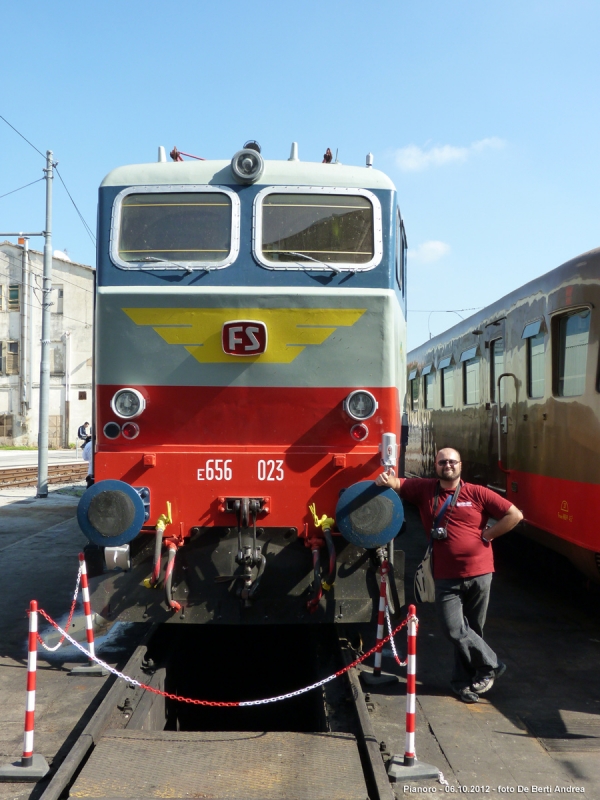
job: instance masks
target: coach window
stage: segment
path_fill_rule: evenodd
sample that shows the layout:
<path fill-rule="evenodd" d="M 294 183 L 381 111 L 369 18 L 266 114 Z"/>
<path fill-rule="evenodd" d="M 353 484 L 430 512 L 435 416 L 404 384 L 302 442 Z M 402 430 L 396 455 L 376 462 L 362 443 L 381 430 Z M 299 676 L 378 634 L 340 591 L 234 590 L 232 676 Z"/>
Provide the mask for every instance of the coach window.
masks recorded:
<path fill-rule="evenodd" d="M 262 190 L 255 198 L 254 231 L 254 255 L 261 265 L 270 269 L 336 272 L 344 271 L 357 272 L 374 268 L 382 259 L 382 234 L 381 207 L 375 195 L 367 190 L 355 189 L 324 189 L 300 187 L 279 187 Z"/>
<path fill-rule="evenodd" d="M 560 317 L 558 321 L 558 370 L 557 391 L 558 395 L 568 397 L 582 395 L 585 390 L 586 367 L 591 313 L 589 309 L 585 309 Z"/>
<path fill-rule="evenodd" d="M 410 372 L 408 378 L 409 383 L 410 387 L 410 396 L 411 410 L 417 410 L 418 406 L 419 390 L 419 379 L 416 368 Z"/>
<path fill-rule="evenodd" d="M 181 269 L 206 270 L 226 267 L 236 259 L 239 251 L 239 199 L 235 193 L 223 187 L 187 186 L 142 186 L 123 190 L 117 197 L 114 207 L 111 231 L 111 258 L 119 268 L 149 271 Z"/>
<path fill-rule="evenodd" d="M 426 409 L 433 409 L 435 405 L 435 374 L 432 370 L 433 365 L 429 364 L 424 367 L 422 371 L 423 379 L 424 407 Z"/>
<path fill-rule="evenodd" d="M 522 338 L 526 340 L 527 354 L 527 396 L 533 399 L 543 397 L 545 393 L 545 338 L 544 321 L 540 319 L 526 325 L 523 331 Z"/>
<path fill-rule="evenodd" d="M 497 338 L 490 343 L 490 399 L 492 403 L 496 402 L 497 386 L 498 377 L 504 373 L 504 343 L 503 338 Z M 500 387 L 500 394 L 499 403 L 503 404 L 502 393 L 502 387 Z"/>
<path fill-rule="evenodd" d="M 454 368 L 452 364 L 452 357 L 447 357 L 439 361 L 438 370 L 441 376 L 441 403 L 442 407 L 453 407 L 454 403 Z"/>
<path fill-rule="evenodd" d="M 473 347 L 463 352 L 460 359 L 463 364 L 463 402 L 467 405 L 474 405 L 480 403 L 479 372 L 480 360 L 478 356 L 478 347 Z"/>

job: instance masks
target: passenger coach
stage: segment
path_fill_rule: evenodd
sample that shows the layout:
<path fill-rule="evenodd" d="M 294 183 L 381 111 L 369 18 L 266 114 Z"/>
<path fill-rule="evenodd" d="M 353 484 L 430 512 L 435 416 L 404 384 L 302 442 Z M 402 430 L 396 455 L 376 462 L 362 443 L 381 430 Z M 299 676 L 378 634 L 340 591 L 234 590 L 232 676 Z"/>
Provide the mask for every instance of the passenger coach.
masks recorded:
<path fill-rule="evenodd" d="M 95 483 L 79 504 L 79 523 L 91 542 L 105 550 L 109 564 L 128 564 L 130 543 L 141 533 L 155 538 L 155 563 L 149 586 L 164 580 L 172 609 L 186 603 L 199 620 L 238 621 L 242 612 L 255 621 L 304 621 L 308 608 L 310 618 L 349 621 L 370 618 L 376 589 L 369 553 L 337 537 L 332 521 L 341 492 L 357 482 L 375 478 L 383 463 L 395 468 L 405 387 L 406 241 L 392 181 L 368 162 L 365 167 L 299 161 L 295 144 L 289 160 L 266 161 L 253 141 L 227 161 L 200 160 L 167 162 L 161 147 L 157 163 L 120 167 L 109 174 L 100 187 L 95 339 Z M 389 508 L 376 496 L 370 508 L 384 524 Z M 335 587 L 321 596 L 335 579 L 335 558 L 341 562 Z M 183 546 L 183 552 L 172 583 L 173 560 Z M 372 520 L 363 519 L 364 533 L 370 535 Z M 161 554 L 169 558 L 162 576 Z"/>
<path fill-rule="evenodd" d="M 462 453 L 464 475 L 468 480 L 489 486 L 523 510 L 528 534 L 567 556 L 590 578 L 600 580 L 600 529 L 596 512 L 600 504 L 600 381 L 599 360 L 600 318 L 600 250 L 593 250 L 534 280 L 409 353 L 408 358 L 409 439 L 406 454 L 406 473 L 416 475 L 432 474 L 436 448 L 453 445 Z"/>

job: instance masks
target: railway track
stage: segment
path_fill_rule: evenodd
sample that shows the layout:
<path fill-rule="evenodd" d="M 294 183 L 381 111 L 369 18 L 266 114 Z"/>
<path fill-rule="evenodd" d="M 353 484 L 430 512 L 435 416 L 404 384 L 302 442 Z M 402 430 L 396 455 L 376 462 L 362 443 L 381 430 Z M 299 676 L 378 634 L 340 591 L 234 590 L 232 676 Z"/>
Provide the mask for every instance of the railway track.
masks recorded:
<path fill-rule="evenodd" d="M 165 641 L 158 650 L 152 643 L 160 626 L 152 626 L 123 669 L 125 675 L 153 687 L 155 695 L 123 681 L 116 680 L 44 790 L 40 800 L 59 800 L 69 789 L 74 796 L 138 798 L 164 796 L 158 793 L 168 789 L 170 797 L 213 797 L 246 800 L 284 798 L 299 800 L 365 800 L 393 800 L 394 796 L 371 721 L 364 693 L 356 669 L 351 669 L 340 684 L 331 684 L 315 702 L 329 708 L 329 722 L 314 733 L 310 728 L 295 728 L 296 732 L 289 732 L 287 724 L 268 727 L 267 718 L 255 717 L 249 727 L 232 725 L 231 717 L 206 717 L 192 721 L 187 711 L 175 719 L 177 712 L 162 693 L 184 688 Z M 349 664 L 356 655 L 345 638 L 336 633 L 329 656 L 339 664 Z M 207 686 L 197 673 L 194 688 L 184 686 L 194 696 L 206 696 L 207 691 L 228 694 L 226 676 L 218 688 Z M 289 708 L 278 712 L 284 716 L 294 712 Z"/>
<path fill-rule="evenodd" d="M 49 465 L 48 470 L 48 484 L 58 484 L 83 481 L 87 473 L 87 463 L 83 462 L 68 463 Z M 0 468 L 0 487 L 8 487 L 33 486 L 37 484 L 38 474 L 38 470 L 37 466 L 24 466 L 20 467 Z"/>

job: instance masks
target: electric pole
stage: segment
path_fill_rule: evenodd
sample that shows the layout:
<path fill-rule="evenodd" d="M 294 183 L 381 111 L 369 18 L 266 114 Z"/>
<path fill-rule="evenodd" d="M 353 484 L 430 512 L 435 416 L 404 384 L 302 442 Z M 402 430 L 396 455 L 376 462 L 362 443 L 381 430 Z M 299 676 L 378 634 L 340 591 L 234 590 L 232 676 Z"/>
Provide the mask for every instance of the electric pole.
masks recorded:
<path fill-rule="evenodd" d="M 52 151 L 47 150 L 46 157 L 45 179 L 46 183 L 46 221 L 44 235 L 42 309 L 41 359 L 40 372 L 39 417 L 38 450 L 38 475 L 37 498 L 45 498 L 48 494 L 48 443 L 49 421 L 49 385 L 50 367 L 49 363 L 50 347 L 51 299 L 52 277 L 52 194 L 53 169 Z"/>

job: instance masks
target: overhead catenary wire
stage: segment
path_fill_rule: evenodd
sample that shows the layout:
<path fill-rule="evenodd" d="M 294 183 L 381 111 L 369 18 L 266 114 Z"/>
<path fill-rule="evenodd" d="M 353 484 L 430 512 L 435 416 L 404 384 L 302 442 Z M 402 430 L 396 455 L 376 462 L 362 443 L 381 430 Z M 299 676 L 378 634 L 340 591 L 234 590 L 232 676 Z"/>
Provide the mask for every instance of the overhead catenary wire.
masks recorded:
<path fill-rule="evenodd" d="M 64 187 L 84 227 L 95 247 L 96 243 L 96 239 L 94 234 L 92 230 L 84 218 L 82 214 L 77 206 L 64 181 L 59 171 L 57 166 L 55 166 L 55 171 Z"/>
<path fill-rule="evenodd" d="M 25 185 L 6 193 L 2 195 L 0 195 L 0 199 L 15 193 L 44 180 L 46 178 L 42 177 Z"/>
<path fill-rule="evenodd" d="M 36 147 L 5 118 L 0 114 L 0 118 L 37 152 L 37 153 L 41 155 L 44 160 L 46 159 L 46 156 Z"/>
<path fill-rule="evenodd" d="M 57 168 L 58 161 L 53 164 L 54 169 L 67 193 L 85 229 L 93 244 L 96 245 L 96 240 L 92 230 L 84 218 L 67 187 L 65 182 Z M 46 156 L 36 147 L 18 130 L 4 117 L 0 114 L 0 118 L 38 153 L 46 160 Z M 45 178 L 39 179 L 44 180 Z"/>

